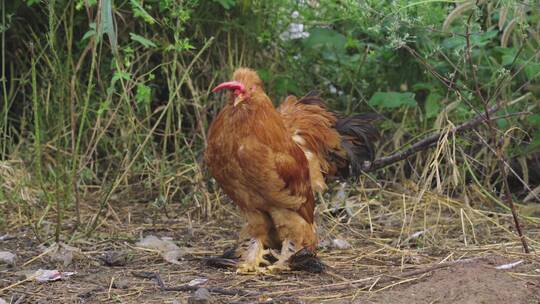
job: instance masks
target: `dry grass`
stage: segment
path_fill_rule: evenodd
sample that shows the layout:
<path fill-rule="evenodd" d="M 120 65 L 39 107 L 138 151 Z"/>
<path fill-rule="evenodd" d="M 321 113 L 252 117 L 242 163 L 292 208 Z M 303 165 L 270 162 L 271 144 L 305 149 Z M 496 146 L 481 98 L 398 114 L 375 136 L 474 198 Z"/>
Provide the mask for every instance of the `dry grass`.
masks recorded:
<path fill-rule="evenodd" d="M 47 217 L 43 220 L 42 235 L 49 235 L 48 241 L 42 243 L 36 239 L 24 216 L 13 209 L 7 210 L 5 201 L 0 205 L 6 215 L 7 233 L 15 238 L 3 242 L 2 247 L 19 255 L 18 267 L 10 268 L 1 265 L 0 298 L 16 300 L 23 296 L 23 302 L 49 301 L 68 302 L 170 303 L 175 299 L 184 299 L 190 296 L 191 291 L 162 291 L 154 281 L 135 276 L 133 272 L 158 272 L 167 287 L 181 286 L 196 278 L 208 278 L 203 287 L 214 288 L 213 298 L 218 302 L 228 303 L 233 302 L 249 303 L 271 299 L 278 303 L 313 302 L 397 302 L 402 296 L 401 289 L 429 283 L 432 276 L 456 276 L 452 271 L 477 267 L 482 271 L 493 271 L 495 265 L 520 260 L 525 262 L 514 269 L 503 272 L 514 282 L 540 285 L 538 272 L 540 261 L 535 253 L 528 255 L 522 254 L 521 244 L 514 231 L 511 216 L 505 211 L 495 211 L 499 208 L 474 185 L 466 189 L 468 204 L 463 196 L 451 197 L 427 190 L 412 182 L 401 184 L 390 182 L 375 183 L 362 178 L 358 187 L 337 187 L 321 200 L 317 210 L 320 240 L 345 239 L 352 247 L 348 249 L 319 248 L 319 255 L 328 266 L 327 272 L 321 275 L 294 272 L 261 275 L 238 275 L 232 270 L 217 269 L 206 266 L 203 257 L 219 255 L 225 248 L 233 245 L 242 220 L 235 207 L 225 199 L 216 204 L 211 217 L 204 218 L 199 207 L 174 203 L 167 206 L 167 214 L 145 202 L 134 203 L 118 197 L 109 204 L 106 214 L 100 219 L 95 233 L 90 238 L 77 233 L 64 238 L 83 252 L 71 264 L 65 267 L 41 255 L 39 245 L 50 244 L 52 237 L 47 228 L 51 219 Z M 136 247 L 134 242 L 149 234 L 171 237 L 186 253 L 179 265 L 165 263 L 157 252 Z M 21 273 L 40 268 L 58 268 L 78 273 L 67 281 L 42 284 L 25 281 Z M 540 217 L 526 217 L 523 221 L 526 236 L 533 252 L 540 250 Z M 109 252 L 125 253 L 127 263 L 123 266 L 111 267 L 103 265 L 100 257 Z M 98 208 L 90 203 L 84 203 L 82 211 L 83 222 L 91 220 Z M 68 215 L 64 224 L 64 231 L 73 224 L 74 218 Z M 517 290 L 519 294 L 534 300 L 538 295 Z M 28 201 L 34 201 L 35 190 L 26 189 Z M 16 176 L 23 180 L 24 174 L 15 170 L 9 178 Z M 232 291 L 238 295 L 224 295 L 219 290 Z M 440 285 L 440 296 L 444 295 L 445 287 Z M 11 190 L 22 188 L 8 184 Z M 508 282 L 502 281 L 501 291 Z"/>

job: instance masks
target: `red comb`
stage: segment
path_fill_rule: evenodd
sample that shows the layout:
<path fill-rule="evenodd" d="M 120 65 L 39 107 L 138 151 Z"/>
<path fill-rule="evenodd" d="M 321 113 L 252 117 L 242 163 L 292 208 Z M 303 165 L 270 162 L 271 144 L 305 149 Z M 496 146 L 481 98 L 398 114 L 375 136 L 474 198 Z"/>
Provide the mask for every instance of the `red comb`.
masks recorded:
<path fill-rule="evenodd" d="M 213 89 L 212 92 L 218 92 L 219 90 L 226 89 L 232 89 L 236 91 L 237 90 L 241 92 L 245 92 L 245 86 L 241 83 L 237 81 L 232 81 L 228 82 L 225 82 L 220 84 Z"/>

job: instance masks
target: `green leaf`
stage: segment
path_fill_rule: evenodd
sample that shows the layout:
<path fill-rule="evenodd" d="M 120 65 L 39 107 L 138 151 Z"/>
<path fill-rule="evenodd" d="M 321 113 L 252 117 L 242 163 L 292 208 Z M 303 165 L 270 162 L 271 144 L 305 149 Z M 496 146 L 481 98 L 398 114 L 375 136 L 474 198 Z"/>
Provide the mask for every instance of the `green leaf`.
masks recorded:
<path fill-rule="evenodd" d="M 277 76 L 275 80 L 275 84 L 276 90 L 282 95 L 291 93 L 298 94 L 301 92 L 300 91 L 297 85 L 297 82 L 292 79 L 291 77 L 287 76 Z"/>
<path fill-rule="evenodd" d="M 476 46 L 482 47 L 486 45 L 498 35 L 498 31 L 494 30 L 490 30 L 492 31 L 488 31 L 476 34 L 471 34 L 470 38 L 471 44 L 471 45 Z"/>
<path fill-rule="evenodd" d="M 151 47 L 157 47 L 157 45 L 152 41 L 144 37 L 134 33 L 129 33 L 131 40 L 138 42 L 146 48 Z"/>
<path fill-rule="evenodd" d="M 532 134 L 532 140 L 528 146 L 527 147 L 527 153 L 530 153 L 536 150 L 536 148 L 540 147 L 540 130 Z"/>
<path fill-rule="evenodd" d="M 442 42 L 442 46 L 445 48 L 449 49 L 460 48 L 465 48 L 466 44 L 466 40 L 464 37 L 460 36 L 454 36 L 456 37 L 451 37 L 446 39 Z"/>
<path fill-rule="evenodd" d="M 258 68 L 257 73 L 263 82 L 267 82 L 266 83 L 270 81 L 270 73 L 268 69 L 259 69 Z"/>
<path fill-rule="evenodd" d="M 101 21 L 99 29 L 99 37 L 102 37 L 103 34 L 107 34 L 112 48 L 113 52 L 116 52 L 117 48 L 117 41 L 116 32 L 114 27 L 114 23 L 112 9 L 112 0 L 103 0 L 100 13 L 101 17 L 100 18 Z"/>
<path fill-rule="evenodd" d="M 527 121 L 532 124 L 532 125 L 540 128 L 540 114 L 533 114 L 529 116 L 528 115 Z"/>
<path fill-rule="evenodd" d="M 40 2 L 40 0 L 26 0 L 26 2 L 27 6 L 31 6 L 35 4 Z"/>
<path fill-rule="evenodd" d="M 422 82 L 418 82 L 414 84 L 413 84 L 412 88 L 414 91 L 425 90 L 431 90 L 434 88 L 434 84 L 432 83 Z"/>
<path fill-rule="evenodd" d="M 143 104 L 147 105 L 150 104 L 151 100 L 151 89 L 150 87 L 145 85 L 146 84 L 137 84 L 136 90 L 136 94 L 135 98 L 137 104 Z"/>
<path fill-rule="evenodd" d="M 131 75 L 129 73 L 122 71 L 116 71 L 113 76 L 112 81 L 113 82 L 115 82 L 120 79 L 129 80 L 131 80 Z"/>
<path fill-rule="evenodd" d="M 524 70 L 528 80 L 532 80 L 540 76 L 540 63 L 532 62 L 526 65 Z"/>
<path fill-rule="evenodd" d="M 91 22 L 89 26 L 90 28 L 83 36 L 81 40 L 83 41 L 95 35 L 96 35 L 96 24 Z"/>
<path fill-rule="evenodd" d="M 76 4 L 76 5 L 75 9 L 78 11 L 84 8 L 85 7 L 92 7 L 96 5 L 97 4 L 97 0 L 78 0 Z M 39 2 L 39 0 L 28 0 L 31 1 Z"/>
<path fill-rule="evenodd" d="M 398 93 L 400 92 L 378 92 L 373 95 L 369 101 L 369 104 L 373 106 L 378 106 L 382 108 L 396 108 L 402 106 L 408 106 L 413 107 L 417 105 L 416 101 L 414 98 L 414 94 L 410 92 Z"/>
<path fill-rule="evenodd" d="M 427 119 L 437 117 L 440 111 L 441 107 L 440 101 L 442 100 L 442 96 L 435 92 L 429 94 L 426 100 L 425 109 Z"/>
<path fill-rule="evenodd" d="M 132 8 L 133 13 L 135 17 L 140 17 L 147 23 L 152 24 L 156 23 L 156 20 L 146 11 L 138 0 L 130 0 L 130 1 Z"/>
<path fill-rule="evenodd" d="M 98 116 L 102 116 L 108 110 L 110 106 L 110 101 L 103 101 L 100 105 L 97 112 Z"/>
<path fill-rule="evenodd" d="M 325 28 L 316 28 L 309 29 L 310 36 L 303 41 L 305 47 L 309 49 L 314 48 L 327 48 L 332 49 L 341 53 L 344 53 L 347 40 L 345 36 L 331 29 Z"/>
<path fill-rule="evenodd" d="M 517 50 L 514 48 L 508 48 L 496 47 L 495 50 L 502 55 L 501 58 L 501 64 L 504 66 L 509 66 L 514 60 L 517 54 Z"/>
<path fill-rule="evenodd" d="M 507 129 L 509 125 L 509 121 L 508 120 L 504 118 L 499 118 L 501 119 L 497 119 L 496 122 L 499 128 L 502 129 Z"/>
<path fill-rule="evenodd" d="M 214 2 L 219 3 L 224 9 L 228 10 L 236 5 L 236 0 L 214 0 Z"/>

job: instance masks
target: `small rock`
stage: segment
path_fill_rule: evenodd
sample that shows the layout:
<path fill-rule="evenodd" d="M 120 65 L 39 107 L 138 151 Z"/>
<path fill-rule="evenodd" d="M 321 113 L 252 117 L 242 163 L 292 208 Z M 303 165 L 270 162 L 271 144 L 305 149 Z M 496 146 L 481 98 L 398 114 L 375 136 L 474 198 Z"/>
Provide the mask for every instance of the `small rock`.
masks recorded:
<path fill-rule="evenodd" d="M 0 236 L 0 241 L 7 241 L 13 239 L 14 239 L 17 237 L 7 234 Z"/>
<path fill-rule="evenodd" d="M 0 251 L 0 263 L 7 264 L 12 266 L 15 265 L 17 258 L 18 257 L 14 254 L 10 252 L 4 251 Z"/>
<path fill-rule="evenodd" d="M 115 280 L 112 287 L 118 289 L 128 289 L 129 285 L 129 282 L 125 279 L 118 279 L 120 280 Z"/>
<path fill-rule="evenodd" d="M 80 254 L 80 249 L 68 245 L 63 243 L 54 243 L 49 247 L 44 249 L 44 254 L 48 255 L 52 262 L 61 262 L 66 267 L 72 263 L 75 254 Z"/>
<path fill-rule="evenodd" d="M 200 288 L 195 291 L 194 295 L 188 298 L 188 304 L 207 304 L 212 302 L 211 299 L 211 295 L 207 288 Z"/>
<path fill-rule="evenodd" d="M 98 258 L 107 266 L 124 266 L 127 264 L 131 257 L 125 252 L 108 251 Z"/>
<path fill-rule="evenodd" d="M 0 299 L 0 304 L 8 304 L 6 301 L 1 298 Z"/>

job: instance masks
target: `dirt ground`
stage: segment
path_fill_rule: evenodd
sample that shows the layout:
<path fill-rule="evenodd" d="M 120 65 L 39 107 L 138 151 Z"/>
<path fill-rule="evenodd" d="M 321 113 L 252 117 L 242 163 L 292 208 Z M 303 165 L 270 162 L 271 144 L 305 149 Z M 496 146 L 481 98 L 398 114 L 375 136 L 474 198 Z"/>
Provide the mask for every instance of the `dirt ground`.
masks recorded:
<path fill-rule="evenodd" d="M 79 249 L 68 266 L 41 253 L 53 241 L 39 242 L 28 225 L 13 225 L 4 235 L 9 236 L 0 242 L 0 251 L 9 251 L 18 255 L 16 266 L 0 265 L 0 297 L 8 303 L 427 303 L 540 303 L 540 257 L 535 253 L 527 255 L 521 253 L 519 242 L 511 241 L 464 245 L 457 235 L 440 236 L 447 242 L 438 244 L 427 242 L 422 246 L 410 240 L 397 247 L 395 240 L 401 237 L 399 224 L 382 229 L 352 222 L 341 224 L 326 218 L 319 218 L 322 244 L 340 238 L 350 244 L 351 248 L 338 249 L 333 246 L 321 246 L 319 256 L 327 266 L 326 273 L 316 274 L 294 271 L 275 274 L 242 275 L 235 273 L 234 269 L 220 269 L 206 265 L 204 258 L 221 254 L 225 248 L 233 244 L 241 221 L 232 207 L 223 209 L 218 221 L 194 217 L 190 211 L 180 208 L 166 216 L 153 214 L 148 208 L 137 204 L 109 211 L 91 238 L 77 237 L 68 243 Z M 135 242 L 148 235 L 171 238 L 183 252 L 177 265 L 166 262 L 157 251 L 138 247 Z M 39 283 L 26 279 L 25 275 L 41 268 L 76 273 L 62 281 Z M 210 295 L 207 302 L 194 297 L 197 288 L 206 288 Z M 522 261 L 511 269 L 495 269 L 499 266 Z M 192 287 L 187 286 L 196 279 L 206 279 L 202 284 Z M 156 272 L 164 283 L 164 290 L 157 283 Z M 373 221 L 381 224 L 383 220 L 374 216 Z M 115 258 L 112 263 L 119 266 L 106 266 Z"/>

